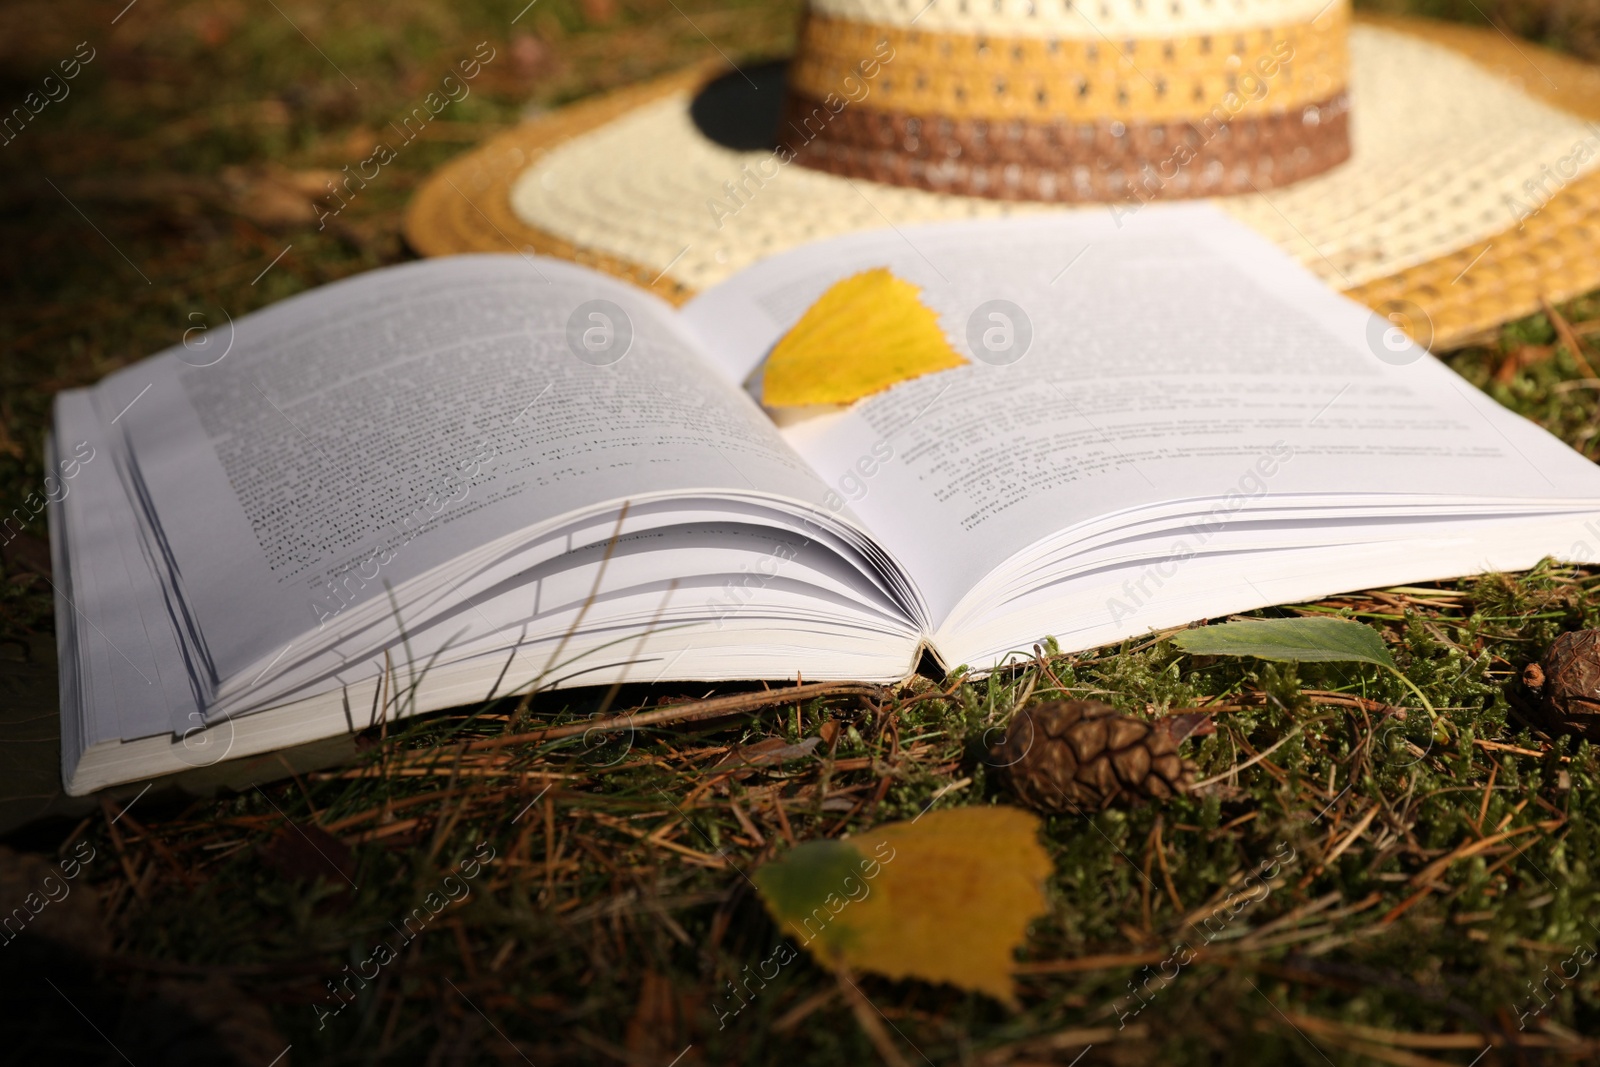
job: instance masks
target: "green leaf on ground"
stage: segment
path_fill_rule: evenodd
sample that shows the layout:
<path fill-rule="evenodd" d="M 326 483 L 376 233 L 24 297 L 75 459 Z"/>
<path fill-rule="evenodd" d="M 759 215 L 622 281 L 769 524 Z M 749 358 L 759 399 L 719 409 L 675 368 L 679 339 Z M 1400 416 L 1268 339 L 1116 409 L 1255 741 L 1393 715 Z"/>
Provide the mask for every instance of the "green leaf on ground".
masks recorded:
<path fill-rule="evenodd" d="M 1290 662 L 1365 662 L 1397 671 L 1396 663 L 1377 632 L 1363 623 L 1333 618 L 1304 617 L 1235 621 L 1179 632 L 1171 637 L 1172 644 L 1191 654 L 1238 656 Z"/>

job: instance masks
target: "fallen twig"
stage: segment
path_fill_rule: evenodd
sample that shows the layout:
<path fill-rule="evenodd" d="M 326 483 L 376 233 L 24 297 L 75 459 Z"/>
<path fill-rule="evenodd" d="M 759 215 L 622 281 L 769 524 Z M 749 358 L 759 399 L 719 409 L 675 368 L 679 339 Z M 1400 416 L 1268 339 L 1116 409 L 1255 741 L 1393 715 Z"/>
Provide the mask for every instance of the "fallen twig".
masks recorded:
<path fill-rule="evenodd" d="M 826 696 L 883 696 L 887 687 L 865 683 L 843 682 L 823 682 L 681 703 L 645 712 L 620 714 L 603 719 L 569 724 L 467 743 L 463 751 L 476 752 L 522 743 L 545 741 L 593 733 L 606 733 L 646 726 L 695 721 L 755 710 L 799 700 L 808 700 Z"/>
<path fill-rule="evenodd" d="M 1540 304 L 1564 345 L 1568 348 L 1575 362 L 1589 379 L 1599 376 L 1588 360 L 1581 343 L 1575 335 L 1571 326 L 1566 319 L 1545 296 L 1540 295 Z"/>

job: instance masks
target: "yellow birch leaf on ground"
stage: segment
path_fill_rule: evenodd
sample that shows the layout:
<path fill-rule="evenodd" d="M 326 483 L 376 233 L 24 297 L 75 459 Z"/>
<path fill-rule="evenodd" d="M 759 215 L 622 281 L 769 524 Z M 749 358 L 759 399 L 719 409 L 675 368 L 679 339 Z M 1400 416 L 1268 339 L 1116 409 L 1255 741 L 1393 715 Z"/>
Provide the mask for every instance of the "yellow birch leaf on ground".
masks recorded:
<path fill-rule="evenodd" d="M 754 880 L 768 910 L 785 935 L 806 948 L 827 969 L 868 970 L 884 976 L 949 983 L 1014 1005 L 1013 952 L 1023 941 L 1030 921 L 1048 911 L 1043 885 L 1053 866 L 1038 840 L 1039 818 L 1016 807 L 976 806 L 933 811 L 914 821 L 890 823 L 847 839 L 806 842 L 755 872 Z"/>
<path fill-rule="evenodd" d="M 933 311 L 920 301 L 918 287 L 883 268 L 875 268 L 853 275 L 831 286 L 776 344 L 762 367 L 762 404 L 775 408 L 848 404 L 914 377 L 963 365 L 966 361 L 950 346 Z"/>

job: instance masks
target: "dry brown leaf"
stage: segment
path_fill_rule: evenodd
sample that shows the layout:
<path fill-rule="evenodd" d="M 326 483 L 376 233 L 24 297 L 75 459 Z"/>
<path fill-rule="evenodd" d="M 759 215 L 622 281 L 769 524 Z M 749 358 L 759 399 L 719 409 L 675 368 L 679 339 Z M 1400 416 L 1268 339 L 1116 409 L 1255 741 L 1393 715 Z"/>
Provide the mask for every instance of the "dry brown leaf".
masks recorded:
<path fill-rule="evenodd" d="M 329 188 L 345 175 L 329 170 L 291 170 L 279 167 L 253 168 L 230 166 L 221 169 L 221 184 L 226 196 L 226 206 L 265 230 L 291 228 L 317 222 L 320 212 L 317 204 L 335 205 L 339 202 Z"/>

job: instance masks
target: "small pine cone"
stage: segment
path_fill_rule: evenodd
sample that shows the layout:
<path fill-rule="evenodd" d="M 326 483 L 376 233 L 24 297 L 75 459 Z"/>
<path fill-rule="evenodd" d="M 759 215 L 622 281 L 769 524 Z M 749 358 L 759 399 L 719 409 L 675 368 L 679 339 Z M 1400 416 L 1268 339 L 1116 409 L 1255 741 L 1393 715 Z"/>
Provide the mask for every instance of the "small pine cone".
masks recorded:
<path fill-rule="evenodd" d="M 1547 651 L 1542 666 L 1542 710 L 1548 728 L 1600 741 L 1600 630 L 1582 630 L 1559 635 Z"/>
<path fill-rule="evenodd" d="M 992 756 L 995 764 L 1006 769 L 1014 793 L 1028 806 L 1047 812 L 1098 810 L 1118 801 L 1134 801 L 1149 797 L 1163 799 L 1188 790 L 1194 778 L 1194 765 L 1179 756 L 1172 735 L 1138 719 L 1120 715 L 1097 700 L 1050 701 L 1019 710 Z"/>

